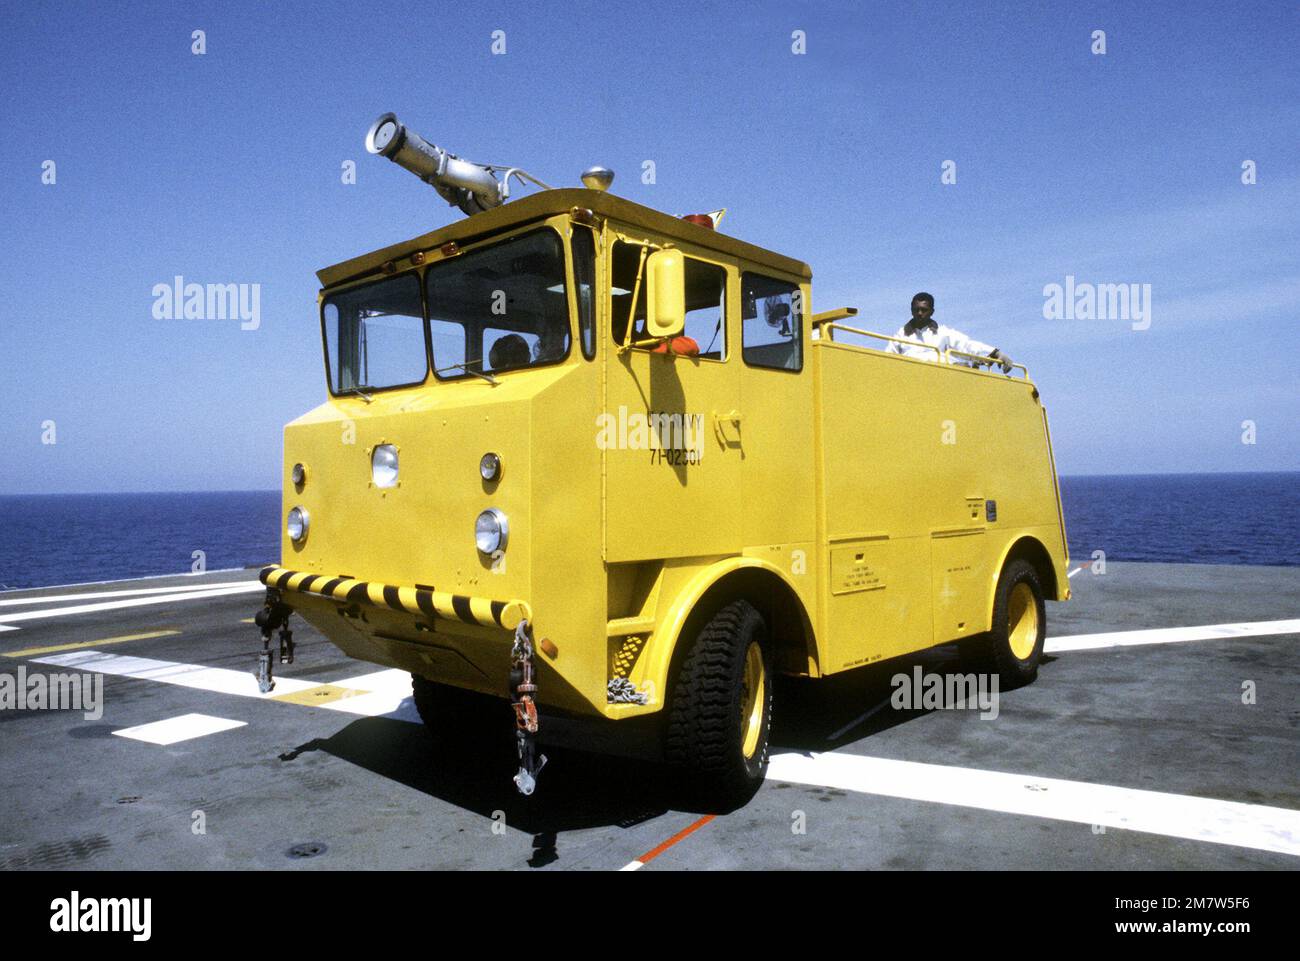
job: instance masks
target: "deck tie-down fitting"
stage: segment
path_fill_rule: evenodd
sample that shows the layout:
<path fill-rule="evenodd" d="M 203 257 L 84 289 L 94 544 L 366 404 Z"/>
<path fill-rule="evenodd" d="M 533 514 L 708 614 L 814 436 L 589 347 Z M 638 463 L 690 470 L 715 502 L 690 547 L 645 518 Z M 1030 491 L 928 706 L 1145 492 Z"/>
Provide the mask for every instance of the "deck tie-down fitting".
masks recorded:
<path fill-rule="evenodd" d="M 511 652 L 510 693 L 516 721 L 516 738 L 520 767 L 513 780 L 519 792 L 528 797 L 535 791 L 537 778 L 547 761 L 546 755 L 537 755 L 536 740 L 539 724 L 535 698 L 537 692 L 530 624 L 525 618 L 517 625 Z"/>

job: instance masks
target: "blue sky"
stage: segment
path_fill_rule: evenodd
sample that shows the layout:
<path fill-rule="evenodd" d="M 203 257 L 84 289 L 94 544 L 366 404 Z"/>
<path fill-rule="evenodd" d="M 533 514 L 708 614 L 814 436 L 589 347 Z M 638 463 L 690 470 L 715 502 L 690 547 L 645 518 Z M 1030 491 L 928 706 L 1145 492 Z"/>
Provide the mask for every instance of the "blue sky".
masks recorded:
<path fill-rule="evenodd" d="M 617 171 L 614 192 L 675 214 L 728 206 L 725 231 L 811 263 L 815 309 L 856 304 L 863 325 L 889 332 L 905 319 L 914 290 L 934 292 L 939 318 L 1026 361 L 1044 391 L 1062 474 L 1300 469 L 1300 402 L 1294 345 L 1300 330 L 1300 70 L 1300 8 L 1294 4 L 690 3 L 601 4 L 412 5 L 389 21 L 352 4 L 133 4 L 111 13 L 78 4 L 7 5 L 0 43 L 0 175 L 5 401 L 0 407 L 0 493 L 271 488 L 278 484 L 281 426 L 325 396 L 315 313 L 315 269 L 436 227 L 459 215 L 405 173 L 363 151 L 362 136 L 375 115 L 390 109 L 430 140 L 474 160 L 519 164 L 553 185 L 575 184 L 582 168 L 600 162 Z M 179 274 L 191 282 L 261 284 L 261 328 L 245 332 L 236 320 L 155 320 L 151 288 Z M 1070 275 L 1080 282 L 1151 284 L 1152 324 L 1142 331 L 1121 320 L 1045 320 L 1043 288 Z M 341 184 L 342 161 L 357 161 L 358 183 Z M 206 31 L 207 53 L 191 54 L 192 30 Z M 491 54 L 492 31 L 506 31 L 506 55 Z M 41 184 L 42 162 L 57 162 L 57 184 Z M 1242 161 L 1256 162 L 1258 183 L 1241 184 Z M 1095 29 L 1106 31 L 1106 55 L 1090 52 Z M 957 183 L 941 184 L 943 161 L 956 162 Z M 57 444 L 41 444 L 44 421 L 56 422 Z M 640 182 L 644 160 L 656 162 L 656 184 Z M 806 32 L 806 54 L 791 53 L 794 30 Z M 1245 420 L 1256 423 L 1256 444 L 1240 443 Z"/>

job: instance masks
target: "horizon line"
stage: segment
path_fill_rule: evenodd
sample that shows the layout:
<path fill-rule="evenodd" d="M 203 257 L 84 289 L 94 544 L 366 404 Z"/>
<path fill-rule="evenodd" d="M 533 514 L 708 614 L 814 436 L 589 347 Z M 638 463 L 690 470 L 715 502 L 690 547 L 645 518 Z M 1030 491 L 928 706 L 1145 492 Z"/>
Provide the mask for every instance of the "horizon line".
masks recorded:
<path fill-rule="evenodd" d="M 119 496 L 173 494 L 262 493 L 282 493 L 282 488 L 223 488 L 219 489 L 187 489 L 108 491 L 81 490 L 52 492 L 44 491 L 39 492 L 25 491 L 0 493 L 0 497 L 77 496 Z M 1300 474 L 1300 467 L 1291 469 L 1243 471 L 1175 471 L 1108 473 L 1068 473 L 1058 474 L 1058 479 L 1105 477 L 1109 478 L 1132 477 L 1226 476 L 1251 476 L 1277 474 Z"/>

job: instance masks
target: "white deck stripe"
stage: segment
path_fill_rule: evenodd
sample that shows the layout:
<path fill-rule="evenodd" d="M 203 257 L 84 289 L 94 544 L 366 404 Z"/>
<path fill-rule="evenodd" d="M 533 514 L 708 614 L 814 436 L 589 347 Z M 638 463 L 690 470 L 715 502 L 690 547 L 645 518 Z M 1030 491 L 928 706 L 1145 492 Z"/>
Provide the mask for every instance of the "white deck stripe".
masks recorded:
<path fill-rule="evenodd" d="M 320 686 L 321 682 L 292 678 L 277 678 L 273 692 L 264 694 L 258 690 L 257 680 L 251 671 L 240 671 L 137 657 L 111 654 L 90 650 L 33 658 L 34 662 L 52 664 L 88 672 L 149 680 L 207 691 L 266 699 L 279 695 L 296 693 Z"/>
<path fill-rule="evenodd" d="M 0 599 L 0 607 L 9 607 L 61 602 L 97 600 L 107 598 L 181 593 L 187 592 L 206 591 L 261 582 L 247 581 L 225 581 L 202 585 L 192 585 L 81 593 L 32 596 L 14 599 Z"/>
<path fill-rule="evenodd" d="M 833 788 L 872 794 L 1109 827 L 1300 856 L 1300 811 L 1227 801 L 1073 781 L 835 753 L 808 756 L 788 753 L 774 756 L 769 765 L 768 779 Z"/>
<path fill-rule="evenodd" d="M 256 679 L 251 671 L 240 671 L 138 657 L 111 654 L 90 650 L 31 658 L 32 662 L 52 664 L 88 672 L 148 680 L 218 693 L 269 699 L 282 695 L 299 693 L 326 684 L 367 692 L 312 706 L 364 717 L 388 716 L 396 720 L 421 723 L 412 703 L 410 674 L 396 670 L 384 670 L 334 682 L 282 677 L 276 678 L 274 691 L 265 694 L 259 691 Z"/>
<path fill-rule="evenodd" d="M 31 620 L 64 616 L 118 609 L 175 602 L 257 591 L 264 591 L 265 587 L 259 582 L 247 582 L 232 586 L 179 593 L 158 597 L 153 596 L 95 603 L 59 608 L 10 614 L 0 614 L 0 622 L 7 624 Z"/>
<path fill-rule="evenodd" d="M 1137 645 L 1170 643 L 1242 637 L 1300 633 L 1300 619 L 1271 621 L 1125 631 L 1047 638 L 1044 652 L 1053 653 L 1068 651 L 1090 650 Z"/>
<path fill-rule="evenodd" d="M 401 670 L 389 669 L 333 682 L 339 686 L 371 692 L 319 705 L 319 708 L 362 716 L 388 716 L 392 719 L 418 723 L 422 723 L 410 700 L 412 696 L 411 674 Z"/>
<path fill-rule="evenodd" d="M 422 723 L 414 706 L 409 692 L 403 696 L 379 692 L 361 694 L 318 705 L 319 709 L 330 710 L 365 717 L 382 717 L 418 724 Z"/>
<path fill-rule="evenodd" d="M 639 870 L 644 867 L 644 862 L 637 860 L 633 860 L 626 865 L 619 869 L 620 872 L 625 871 L 632 871 Z"/>
<path fill-rule="evenodd" d="M 339 686 L 373 692 L 399 693 L 403 696 L 410 696 L 412 691 L 412 681 L 410 673 L 396 669 L 386 669 L 332 682 Z"/>
<path fill-rule="evenodd" d="M 223 731 L 246 726 L 246 722 L 226 719 L 194 713 L 114 731 L 114 735 L 160 745 L 169 745 Z"/>

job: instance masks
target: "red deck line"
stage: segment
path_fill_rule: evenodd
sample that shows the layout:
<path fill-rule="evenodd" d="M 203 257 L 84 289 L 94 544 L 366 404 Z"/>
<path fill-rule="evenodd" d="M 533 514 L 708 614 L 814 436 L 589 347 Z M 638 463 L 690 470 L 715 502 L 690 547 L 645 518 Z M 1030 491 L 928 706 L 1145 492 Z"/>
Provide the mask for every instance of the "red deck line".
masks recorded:
<path fill-rule="evenodd" d="M 717 815 L 706 815 L 660 844 L 636 859 L 643 864 L 648 862 L 714 819 Z"/>

